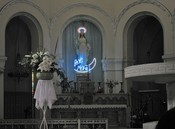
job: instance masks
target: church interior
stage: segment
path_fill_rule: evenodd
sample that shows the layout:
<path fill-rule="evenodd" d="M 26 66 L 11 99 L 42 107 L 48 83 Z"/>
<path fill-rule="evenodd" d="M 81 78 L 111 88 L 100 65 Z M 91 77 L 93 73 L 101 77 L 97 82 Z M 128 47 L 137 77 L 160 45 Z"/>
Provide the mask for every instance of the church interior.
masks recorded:
<path fill-rule="evenodd" d="M 81 0 L 0 0 L 0 64 L 0 128 L 3 129 L 137 129 L 154 129 L 158 121 L 166 111 L 175 107 L 175 4 L 175 0 Z M 34 58 L 35 54 L 41 50 L 45 50 L 53 57 L 55 62 L 49 69 L 53 69 L 56 65 L 59 70 L 52 72 L 52 79 L 39 79 L 36 74 L 40 69 L 40 74 L 47 68 L 39 64 L 39 69 L 34 70 L 30 67 L 26 67 L 19 62 L 25 57 Z M 44 107 L 40 109 L 36 108 L 37 101 L 36 92 L 40 82 L 42 82 L 41 90 L 45 89 L 45 84 L 50 95 L 45 95 L 39 99 L 54 97 L 49 100 L 43 100 Z M 52 86 L 53 92 L 50 92 L 49 86 Z M 41 58 L 44 60 L 53 61 L 46 58 Z M 30 65 L 35 62 L 28 62 Z"/>

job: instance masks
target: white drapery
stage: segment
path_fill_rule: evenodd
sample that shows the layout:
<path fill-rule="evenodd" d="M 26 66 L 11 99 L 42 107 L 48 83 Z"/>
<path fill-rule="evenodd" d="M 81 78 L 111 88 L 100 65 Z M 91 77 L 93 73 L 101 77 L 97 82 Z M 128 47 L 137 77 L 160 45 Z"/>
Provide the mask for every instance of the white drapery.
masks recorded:
<path fill-rule="evenodd" d="M 47 107 L 49 107 L 51 109 L 53 103 L 57 100 L 55 90 L 53 85 L 53 81 L 51 80 L 38 80 L 38 81 L 35 92 L 34 97 L 36 100 L 35 106 L 37 109 L 41 109 L 43 113 L 43 117 L 42 121 L 40 125 L 40 129 L 41 129 L 43 125 L 44 129 L 48 129 L 48 127 L 45 115 L 46 115 Z"/>
<path fill-rule="evenodd" d="M 36 99 L 35 107 L 38 109 L 43 109 L 44 106 L 48 106 L 51 109 L 53 103 L 57 100 L 54 87 L 53 85 L 53 81 L 51 80 L 38 80 L 37 86 L 35 92 L 34 98 Z"/>

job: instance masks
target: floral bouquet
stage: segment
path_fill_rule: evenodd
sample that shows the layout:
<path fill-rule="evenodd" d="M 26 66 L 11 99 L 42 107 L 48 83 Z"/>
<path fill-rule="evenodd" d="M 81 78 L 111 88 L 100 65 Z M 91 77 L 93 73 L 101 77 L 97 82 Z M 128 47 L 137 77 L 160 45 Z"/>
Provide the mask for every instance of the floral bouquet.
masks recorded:
<path fill-rule="evenodd" d="M 113 93 L 113 87 L 119 83 L 117 82 L 115 82 L 112 80 L 109 81 L 107 78 L 107 83 L 106 81 L 107 86 L 109 89 L 109 93 Z"/>
<path fill-rule="evenodd" d="M 112 88 L 119 83 L 117 82 L 115 82 L 112 80 L 109 81 L 108 78 L 106 83 L 109 89 L 110 88 L 111 89 Z"/>
<path fill-rule="evenodd" d="M 26 56 L 18 63 L 21 65 L 25 67 L 29 67 L 33 69 L 32 70 L 39 72 L 54 72 L 56 71 L 58 75 L 62 76 L 63 78 L 64 76 L 63 72 L 60 67 L 59 69 L 58 66 L 55 60 L 55 56 L 51 54 L 47 51 L 46 52 L 43 48 L 43 50 L 39 50 L 36 52 L 35 53 L 31 52 L 32 53 L 28 55 L 24 55 Z"/>

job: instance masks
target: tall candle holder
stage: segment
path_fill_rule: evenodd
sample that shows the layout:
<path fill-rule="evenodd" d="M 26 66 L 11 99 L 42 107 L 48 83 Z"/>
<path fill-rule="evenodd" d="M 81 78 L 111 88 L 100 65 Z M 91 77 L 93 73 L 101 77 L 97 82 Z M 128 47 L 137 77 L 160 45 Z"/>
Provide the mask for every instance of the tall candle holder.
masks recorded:
<path fill-rule="evenodd" d="M 109 93 L 113 93 L 113 87 L 117 85 L 118 83 L 118 81 L 114 82 L 116 81 L 110 80 L 109 82 L 108 78 L 106 83 L 109 91 Z"/>
<path fill-rule="evenodd" d="M 103 87 L 101 85 L 102 82 L 98 82 L 98 89 L 97 93 L 103 93 Z"/>
<path fill-rule="evenodd" d="M 119 93 L 125 93 L 123 89 L 123 82 L 119 82 L 121 86 L 121 91 L 120 89 Z"/>

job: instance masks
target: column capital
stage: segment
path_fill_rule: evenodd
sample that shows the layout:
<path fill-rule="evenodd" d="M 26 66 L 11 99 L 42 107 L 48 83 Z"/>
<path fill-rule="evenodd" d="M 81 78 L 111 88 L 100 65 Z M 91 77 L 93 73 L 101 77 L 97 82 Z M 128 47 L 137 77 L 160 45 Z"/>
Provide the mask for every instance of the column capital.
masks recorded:
<path fill-rule="evenodd" d="M 4 72 L 5 64 L 5 63 L 7 59 L 7 57 L 3 56 L 0 55 L 0 73 L 3 73 Z"/>
<path fill-rule="evenodd" d="M 106 58 L 102 60 L 102 64 L 104 72 L 105 71 L 120 71 L 124 68 L 122 68 L 123 60 L 122 58 Z"/>
<path fill-rule="evenodd" d="M 165 62 L 175 61 L 175 54 L 165 54 L 167 55 L 163 55 L 162 58 L 164 61 Z"/>

